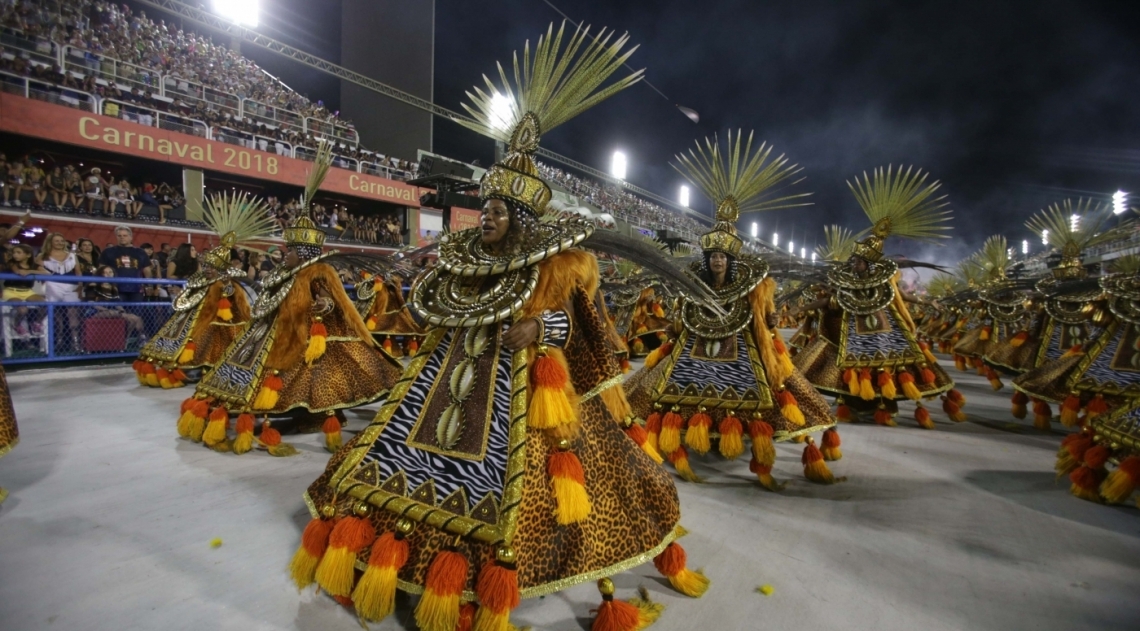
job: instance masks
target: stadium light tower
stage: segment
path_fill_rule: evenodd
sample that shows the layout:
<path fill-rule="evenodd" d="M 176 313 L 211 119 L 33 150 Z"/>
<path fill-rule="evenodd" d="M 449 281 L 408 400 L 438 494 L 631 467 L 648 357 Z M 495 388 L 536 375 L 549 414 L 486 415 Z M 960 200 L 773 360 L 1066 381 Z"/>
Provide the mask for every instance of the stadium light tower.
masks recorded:
<path fill-rule="evenodd" d="M 1043 245 L 1047 245 L 1049 244 L 1048 237 L 1049 232 L 1046 228 L 1046 230 L 1042 230 L 1041 236 Z"/>
<path fill-rule="evenodd" d="M 685 185 L 681 185 L 679 192 L 679 202 L 681 206 L 688 208 L 690 201 L 690 191 L 689 187 Z"/>
<path fill-rule="evenodd" d="M 1113 212 L 1117 215 L 1124 213 L 1127 209 L 1127 202 L 1128 194 L 1123 191 L 1119 190 L 1112 195 L 1113 203 Z"/>
<path fill-rule="evenodd" d="M 628 163 L 626 155 L 620 151 L 615 151 L 613 155 L 611 166 L 611 175 L 616 178 L 624 181 L 626 177 Z"/>
<path fill-rule="evenodd" d="M 814 264 L 816 262 L 817 258 L 817 253 L 813 251 L 811 255 L 811 260 Z"/>
<path fill-rule="evenodd" d="M 779 234 L 777 233 L 773 233 L 773 246 L 778 248 L 779 242 Z"/>
<path fill-rule="evenodd" d="M 1073 213 L 1070 218 L 1070 229 L 1075 232 L 1079 229 L 1080 218 L 1078 214 Z"/>
<path fill-rule="evenodd" d="M 794 242 L 789 240 L 788 245 L 788 250 L 791 255 L 794 256 L 795 254 Z"/>
<path fill-rule="evenodd" d="M 258 27 L 258 16 L 259 12 L 258 8 L 259 0 L 213 0 L 214 10 L 217 14 L 241 26 L 254 27 Z"/>
<path fill-rule="evenodd" d="M 1027 240 L 1023 240 L 1022 242 L 1022 246 L 1021 250 L 1023 255 L 1028 255 L 1029 251 L 1029 241 Z"/>
<path fill-rule="evenodd" d="M 751 227 L 751 237 L 755 239 L 758 237 L 759 230 L 759 226 L 758 222 L 752 222 Z"/>

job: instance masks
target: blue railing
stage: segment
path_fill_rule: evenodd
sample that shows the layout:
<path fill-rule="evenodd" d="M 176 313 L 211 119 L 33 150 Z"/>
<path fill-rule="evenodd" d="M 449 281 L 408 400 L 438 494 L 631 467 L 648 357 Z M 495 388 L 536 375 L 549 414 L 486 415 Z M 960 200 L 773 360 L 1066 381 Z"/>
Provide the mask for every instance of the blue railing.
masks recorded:
<path fill-rule="evenodd" d="M 76 302 L 17 301 L 0 301 L 0 364 L 26 364 L 110 358 L 127 358 L 135 356 L 146 342 L 169 318 L 173 312 L 169 297 L 143 302 L 84 301 Z M 182 286 L 186 281 L 174 280 L 38 275 L 22 276 L 6 273 L 0 275 L 0 281 L 40 281 L 63 284 L 94 283 L 113 283 L 122 293 L 127 286 Z"/>

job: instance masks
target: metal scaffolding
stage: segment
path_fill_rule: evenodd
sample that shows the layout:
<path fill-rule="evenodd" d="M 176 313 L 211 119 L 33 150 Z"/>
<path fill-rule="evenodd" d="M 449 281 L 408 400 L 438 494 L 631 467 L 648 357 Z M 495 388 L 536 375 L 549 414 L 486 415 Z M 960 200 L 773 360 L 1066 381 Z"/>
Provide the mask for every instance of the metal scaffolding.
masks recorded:
<path fill-rule="evenodd" d="M 175 0 L 137 0 L 142 4 L 174 15 L 185 20 L 213 30 L 222 32 L 243 42 L 255 45 L 310 67 L 376 92 L 450 121 L 471 120 L 466 115 L 444 108 L 426 100 L 275 40 L 210 13 Z M 537 152 L 539 156 L 562 164 L 606 182 L 614 183 L 626 190 L 662 205 L 680 211 L 706 223 L 712 222 L 709 218 L 675 202 L 624 181 L 616 182 L 609 174 L 567 157 L 540 147 Z"/>

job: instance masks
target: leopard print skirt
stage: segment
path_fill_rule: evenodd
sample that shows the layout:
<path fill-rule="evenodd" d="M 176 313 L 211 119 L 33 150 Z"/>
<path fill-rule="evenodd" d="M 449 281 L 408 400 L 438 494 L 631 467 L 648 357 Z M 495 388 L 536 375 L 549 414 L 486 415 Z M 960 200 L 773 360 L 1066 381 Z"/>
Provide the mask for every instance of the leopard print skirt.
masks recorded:
<path fill-rule="evenodd" d="M 19 441 L 18 429 L 14 410 L 4 371 L 0 367 L 0 457 L 6 455 Z"/>
<path fill-rule="evenodd" d="M 278 406 L 267 413 L 282 413 L 295 408 L 303 408 L 315 413 L 328 412 L 339 409 L 347 409 L 375 401 L 388 391 L 403 371 L 397 362 L 384 356 L 382 350 L 361 341 L 341 341 L 329 340 L 325 354 L 311 366 L 303 362 L 280 374 L 284 386 L 279 393 Z"/>

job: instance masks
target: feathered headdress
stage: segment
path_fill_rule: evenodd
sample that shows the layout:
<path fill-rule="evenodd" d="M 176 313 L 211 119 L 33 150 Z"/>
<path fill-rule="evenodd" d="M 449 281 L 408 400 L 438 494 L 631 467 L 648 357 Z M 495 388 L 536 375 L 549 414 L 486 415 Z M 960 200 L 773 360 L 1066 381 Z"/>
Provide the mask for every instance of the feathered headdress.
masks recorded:
<path fill-rule="evenodd" d="M 321 139 L 318 144 L 317 153 L 308 177 L 297 218 L 283 232 L 283 237 L 287 245 L 303 245 L 319 247 L 323 246 L 326 235 L 311 218 L 311 203 L 331 167 L 332 157 L 332 144 L 325 139 Z"/>
<path fill-rule="evenodd" d="M 1133 223 L 1128 219 L 1115 227 L 1107 226 L 1112 216 L 1108 205 L 1079 197 L 1075 204 L 1070 198 L 1053 204 L 1034 215 L 1025 225 L 1049 244 L 1058 249 L 1062 255 L 1061 262 L 1052 271 L 1057 279 L 1076 279 L 1085 277 L 1088 273 L 1081 264 L 1081 253 L 1085 249 L 1120 238 Z"/>
<path fill-rule="evenodd" d="M 932 296 L 938 298 L 951 296 L 964 287 L 961 281 L 950 274 L 941 272 L 934 275 L 927 283 L 927 292 Z"/>
<path fill-rule="evenodd" d="M 1007 241 L 1003 235 L 993 235 L 984 242 L 983 246 L 973 257 L 977 266 L 980 270 L 982 277 L 982 282 L 994 282 L 1004 280 L 1005 272 L 1010 260 Z"/>
<path fill-rule="evenodd" d="M 269 237 L 277 225 L 269 214 L 267 204 L 262 200 L 251 196 L 247 193 L 224 193 L 212 195 L 204 208 L 203 221 L 222 238 L 220 245 L 204 253 L 203 260 L 212 267 L 219 270 L 224 270 L 230 266 L 230 250 L 238 244 L 258 239 Z"/>
<path fill-rule="evenodd" d="M 871 262 L 879 261 L 883 253 L 883 242 L 887 236 L 891 235 L 931 242 L 947 237 L 950 226 L 946 225 L 951 215 L 946 195 L 934 196 L 942 184 L 937 181 L 926 183 L 929 174 L 913 167 L 895 169 L 889 166 L 876 168 L 870 177 L 864 171 L 862 181 L 857 176 L 853 183 L 848 180 L 848 185 L 872 225 L 870 229 L 871 235 L 854 246 L 854 253 L 862 258 Z"/>
<path fill-rule="evenodd" d="M 1140 274 L 1140 255 L 1134 254 L 1128 254 L 1112 260 L 1108 263 L 1109 269 L 1112 273 L 1130 275 L 1135 275 Z"/>
<path fill-rule="evenodd" d="M 816 247 L 816 252 L 823 261 L 838 262 L 846 261 L 853 254 L 856 236 L 850 229 L 836 225 L 830 225 L 824 227 L 825 237 L 825 243 Z"/>
<path fill-rule="evenodd" d="M 565 21 L 555 34 L 552 24 L 538 41 L 532 59 L 529 42 L 525 45 L 521 61 L 517 52 L 513 56 L 513 84 L 502 66 L 498 64 L 501 85 L 497 86 L 484 74 L 487 92 L 477 86 L 466 94 L 471 103 L 461 104 L 474 120 L 459 120 L 459 124 L 507 144 L 507 154 L 502 161 L 489 168 L 481 180 L 480 197 L 511 200 L 541 216 L 551 198 L 551 190 L 541 179 L 533 159 L 542 135 L 642 79 L 644 71 L 639 70 L 603 88 L 602 84 L 623 65 L 636 48 L 621 52 L 628 40 L 627 34 L 614 39 L 614 33 L 603 28 L 595 37 L 590 35 L 588 26 L 579 26 L 570 37 L 564 50 L 562 44 L 565 27 Z"/>
<path fill-rule="evenodd" d="M 957 275 L 966 288 L 971 288 L 976 287 L 983 282 L 985 274 L 983 268 L 974 255 L 960 261 L 957 267 Z"/>
<path fill-rule="evenodd" d="M 782 196 L 771 195 L 778 185 L 791 186 L 804 179 L 791 179 L 802 170 L 798 165 L 792 164 L 782 155 L 770 160 L 773 148 L 764 142 L 753 152 L 753 132 L 745 143 L 740 129 L 734 136 L 731 129 L 728 134 L 728 150 L 722 154 L 718 139 L 705 137 L 704 146 L 697 140 L 696 149 L 676 156 L 677 164 L 671 165 L 716 205 L 716 223 L 713 230 L 701 237 L 701 245 L 704 252 L 721 251 L 734 256 L 739 254 L 743 243 L 736 233 L 735 223 L 741 214 L 810 205 L 810 202 L 799 201 L 811 194 L 805 193 Z"/>

